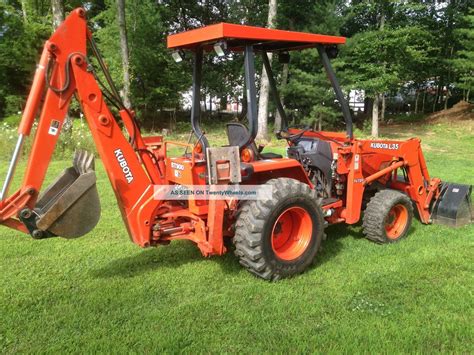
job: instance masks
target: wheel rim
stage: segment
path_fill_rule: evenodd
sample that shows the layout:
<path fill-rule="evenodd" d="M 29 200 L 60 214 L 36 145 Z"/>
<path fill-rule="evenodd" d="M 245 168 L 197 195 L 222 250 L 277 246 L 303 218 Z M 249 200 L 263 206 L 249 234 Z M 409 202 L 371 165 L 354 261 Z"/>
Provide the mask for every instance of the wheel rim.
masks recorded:
<path fill-rule="evenodd" d="M 385 228 L 386 234 L 389 239 L 397 239 L 402 235 L 405 230 L 408 220 L 408 211 L 406 207 L 402 204 L 398 204 L 394 206 L 389 212 L 386 219 Z"/>
<path fill-rule="evenodd" d="M 283 260 L 293 260 L 301 256 L 307 248 L 312 238 L 313 223 L 309 214 L 306 210 L 300 207 L 290 207 L 281 213 L 274 224 L 272 231 L 272 235 L 271 239 L 272 243 L 272 248 L 276 256 Z"/>

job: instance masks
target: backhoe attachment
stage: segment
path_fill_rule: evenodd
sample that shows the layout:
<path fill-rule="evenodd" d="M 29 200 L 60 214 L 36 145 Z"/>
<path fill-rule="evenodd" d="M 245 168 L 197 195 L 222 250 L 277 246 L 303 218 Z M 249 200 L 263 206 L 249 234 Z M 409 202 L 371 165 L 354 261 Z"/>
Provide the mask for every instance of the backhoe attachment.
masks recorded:
<path fill-rule="evenodd" d="M 432 219 L 433 223 L 446 225 L 455 227 L 459 227 L 471 223 L 473 218 L 471 196 L 472 186 L 454 183 L 442 183 L 440 189 L 440 195 L 433 205 L 432 210 Z"/>
<path fill-rule="evenodd" d="M 96 185 L 96 177 L 94 167 L 94 156 L 86 151 L 76 151 L 73 162 L 73 166 L 66 169 L 60 175 L 41 195 L 33 211 L 25 209 L 20 212 L 20 219 L 27 227 L 33 237 L 38 239 L 56 236 L 67 238 L 75 238 L 85 235 L 95 227 L 100 218 L 100 202 Z"/>

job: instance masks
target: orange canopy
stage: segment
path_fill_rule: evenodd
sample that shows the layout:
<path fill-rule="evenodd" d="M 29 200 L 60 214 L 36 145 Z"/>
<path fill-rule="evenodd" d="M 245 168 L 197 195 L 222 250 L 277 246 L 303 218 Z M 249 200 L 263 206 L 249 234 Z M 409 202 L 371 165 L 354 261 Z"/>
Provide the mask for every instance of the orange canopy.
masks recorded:
<path fill-rule="evenodd" d="M 174 49 L 192 49 L 200 45 L 209 45 L 220 40 L 226 40 L 229 49 L 240 50 L 244 44 L 253 44 L 255 49 L 270 51 L 290 50 L 313 47 L 319 44 L 342 44 L 346 41 L 345 37 L 333 36 L 281 30 L 225 23 L 221 23 L 167 36 L 167 48 Z"/>

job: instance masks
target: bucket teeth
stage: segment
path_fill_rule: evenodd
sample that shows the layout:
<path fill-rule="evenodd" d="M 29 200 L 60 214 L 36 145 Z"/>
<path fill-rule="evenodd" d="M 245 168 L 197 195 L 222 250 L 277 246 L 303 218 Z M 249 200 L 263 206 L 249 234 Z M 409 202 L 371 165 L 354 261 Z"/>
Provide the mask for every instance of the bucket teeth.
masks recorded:
<path fill-rule="evenodd" d="M 75 152 L 73 159 L 73 166 L 66 169 L 60 175 L 41 195 L 35 207 L 37 217 L 33 228 L 50 234 L 67 238 L 75 238 L 84 235 L 94 228 L 100 217 L 100 202 L 96 185 L 96 177 L 94 169 L 94 155 L 84 150 L 79 150 Z"/>
<path fill-rule="evenodd" d="M 76 150 L 74 156 L 73 161 L 73 165 L 76 171 L 80 174 L 84 174 L 95 170 L 94 158 L 93 154 L 85 150 Z"/>

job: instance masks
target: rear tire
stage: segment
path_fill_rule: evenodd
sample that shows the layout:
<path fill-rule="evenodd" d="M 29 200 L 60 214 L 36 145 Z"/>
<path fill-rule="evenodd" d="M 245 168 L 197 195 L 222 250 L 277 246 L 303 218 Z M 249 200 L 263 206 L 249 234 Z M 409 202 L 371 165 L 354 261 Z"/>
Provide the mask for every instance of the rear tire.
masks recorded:
<path fill-rule="evenodd" d="M 364 213 L 363 222 L 363 231 L 367 238 L 377 243 L 391 243 L 396 242 L 406 237 L 409 231 L 413 217 L 413 209 L 411 201 L 406 195 L 396 190 L 386 189 L 378 192 L 371 198 Z"/>
<path fill-rule="evenodd" d="M 276 280 L 300 274 L 307 269 L 314 260 L 323 238 L 325 224 L 322 211 L 315 190 L 311 190 L 309 186 L 296 180 L 287 178 L 270 179 L 266 184 L 272 186 L 272 199 L 245 201 L 240 208 L 237 216 L 234 240 L 236 255 L 239 259 L 240 264 L 256 276 L 268 280 Z"/>

